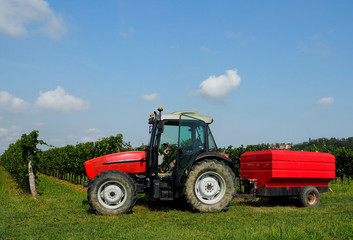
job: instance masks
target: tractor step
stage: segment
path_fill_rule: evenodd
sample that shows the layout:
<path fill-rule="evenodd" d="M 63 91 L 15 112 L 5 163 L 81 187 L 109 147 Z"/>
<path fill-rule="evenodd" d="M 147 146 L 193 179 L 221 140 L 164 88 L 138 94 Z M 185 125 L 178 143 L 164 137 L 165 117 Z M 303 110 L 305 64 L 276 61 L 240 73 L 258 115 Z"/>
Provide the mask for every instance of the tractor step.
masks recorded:
<path fill-rule="evenodd" d="M 168 178 L 169 179 L 161 180 L 154 180 L 153 183 L 153 197 L 162 200 L 173 200 L 173 187 L 172 180 Z"/>

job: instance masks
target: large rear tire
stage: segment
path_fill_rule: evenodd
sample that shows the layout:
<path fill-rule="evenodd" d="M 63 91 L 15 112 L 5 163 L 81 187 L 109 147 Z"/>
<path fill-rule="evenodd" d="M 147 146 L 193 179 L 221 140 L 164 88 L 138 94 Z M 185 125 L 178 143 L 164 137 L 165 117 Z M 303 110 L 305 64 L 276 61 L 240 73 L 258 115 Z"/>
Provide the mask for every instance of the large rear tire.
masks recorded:
<path fill-rule="evenodd" d="M 236 183 L 234 174 L 230 168 L 222 162 L 215 160 L 205 160 L 195 164 L 191 169 L 184 185 L 183 194 L 187 204 L 195 211 L 200 212 L 217 212 L 226 211 L 236 195 Z"/>
<path fill-rule="evenodd" d="M 314 187 L 309 185 L 310 186 L 305 186 L 300 192 L 298 197 L 301 204 L 305 207 L 315 207 L 319 205 L 320 201 L 320 195 L 318 190 Z"/>
<path fill-rule="evenodd" d="M 136 189 L 133 180 L 125 173 L 120 171 L 114 170 L 108 170 L 97 175 L 89 185 L 87 195 L 88 201 L 93 210 L 103 215 L 115 215 L 122 214 L 130 212 L 132 208 L 136 203 L 137 195 Z"/>

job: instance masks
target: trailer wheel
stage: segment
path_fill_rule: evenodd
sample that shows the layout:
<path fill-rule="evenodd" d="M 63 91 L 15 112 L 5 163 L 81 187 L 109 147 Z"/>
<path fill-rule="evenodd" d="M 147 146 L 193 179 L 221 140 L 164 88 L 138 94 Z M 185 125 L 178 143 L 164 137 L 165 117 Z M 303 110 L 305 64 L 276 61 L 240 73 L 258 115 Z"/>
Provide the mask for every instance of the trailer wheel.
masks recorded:
<path fill-rule="evenodd" d="M 136 189 L 133 180 L 125 173 L 120 171 L 114 170 L 109 170 L 99 174 L 95 177 L 91 183 L 88 188 L 87 196 L 89 204 L 94 210 L 100 214 L 105 215 L 113 215 L 122 214 L 130 212 L 132 208 L 136 203 L 137 195 Z"/>
<path fill-rule="evenodd" d="M 223 163 L 215 160 L 205 160 L 195 164 L 191 169 L 184 186 L 183 190 L 183 194 L 187 204 L 195 211 L 200 212 L 215 212 L 226 211 L 233 200 L 236 193 L 236 185 L 234 173 L 232 172 L 230 168 Z"/>
<path fill-rule="evenodd" d="M 305 207 L 315 207 L 319 205 L 320 201 L 320 196 L 319 192 L 316 187 L 310 186 L 306 186 L 300 191 L 299 196 L 299 200 L 301 204 Z"/>

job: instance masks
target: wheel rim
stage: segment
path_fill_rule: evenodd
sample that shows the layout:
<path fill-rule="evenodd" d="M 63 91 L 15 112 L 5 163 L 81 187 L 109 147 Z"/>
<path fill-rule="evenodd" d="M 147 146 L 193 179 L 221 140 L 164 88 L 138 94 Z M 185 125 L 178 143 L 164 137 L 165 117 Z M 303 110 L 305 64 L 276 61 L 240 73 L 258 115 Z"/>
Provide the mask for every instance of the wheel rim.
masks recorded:
<path fill-rule="evenodd" d="M 202 202 L 206 204 L 214 204 L 218 202 L 222 199 L 225 194 L 226 186 L 225 182 L 221 175 L 217 173 L 213 172 L 205 172 L 198 177 L 195 183 L 195 193 L 197 198 Z"/>
<path fill-rule="evenodd" d="M 309 192 L 307 196 L 307 200 L 309 205 L 315 205 L 317 201 L 317 195 L 313 192 Z"/>
<path fill-rule="evenodd" d="M 107 181 L 100 186 L 98 190 L 98 200 L 101 205 L 106 208 L 111 209 L 115 209 L 119 208 L 125 203 L 126 199 L 126 189 L 123 185 L 116 181 Z"/>

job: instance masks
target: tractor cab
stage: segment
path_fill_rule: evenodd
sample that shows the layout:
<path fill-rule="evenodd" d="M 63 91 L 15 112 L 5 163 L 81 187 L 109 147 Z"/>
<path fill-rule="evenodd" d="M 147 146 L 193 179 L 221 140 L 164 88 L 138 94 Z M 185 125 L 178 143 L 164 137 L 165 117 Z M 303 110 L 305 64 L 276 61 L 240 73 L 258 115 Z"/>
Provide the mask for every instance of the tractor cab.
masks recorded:
<path fill-rule="evenodd" d="M 211 132 L 209 126 L 214 120 L 210 117 L 201 115 L 197 112 L 193 111 L 180 111 L 169 114 L 162 114 L 163 109 L 159 108 L 157 113 L 152 114 L 149 120 L 150 128 L 150 143 L 146 150 L 146 156 L 147 160 L 146 167 L 146 176 L 150 178 L 155 184 L 159 181 L 168 183 L 168 189 L 178 188 L 183 177 L 187 176 L 188 172 L 196 160 L 215 155 L 222 156 L 217 153 L 217 147 Z M 155 195 L 154 197 L 159 197 Z"/>

